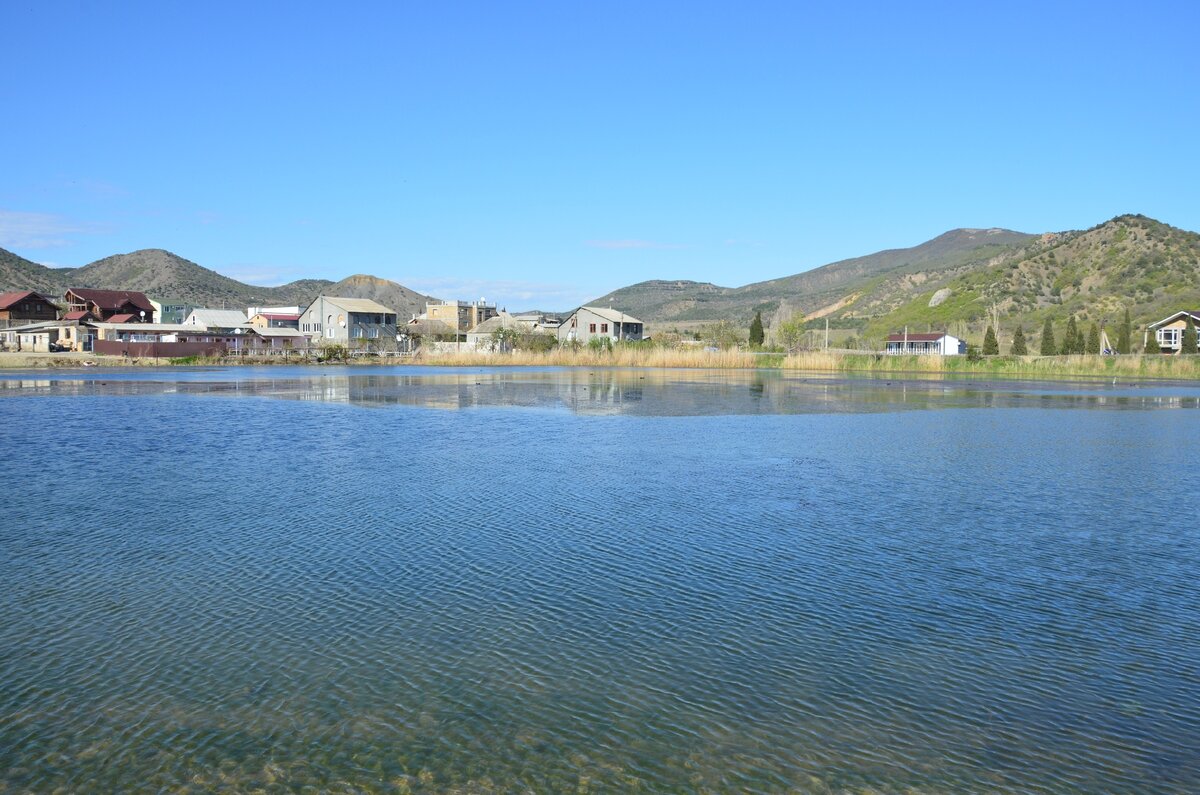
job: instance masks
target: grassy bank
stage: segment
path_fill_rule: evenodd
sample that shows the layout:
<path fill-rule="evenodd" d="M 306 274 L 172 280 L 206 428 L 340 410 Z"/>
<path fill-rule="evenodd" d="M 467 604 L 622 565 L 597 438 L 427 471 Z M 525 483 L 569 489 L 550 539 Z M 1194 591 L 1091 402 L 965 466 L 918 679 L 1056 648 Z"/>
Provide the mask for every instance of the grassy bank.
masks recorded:
<path fill-rule="evenodd" d="M 610 351 L 560 348 L 546 352 L 517 352 L 505 354 L 451 353 L 399 358 L 373 357 L 348 361 L 354 365 L 509 366 L 624 367 L 742 369 L 777 369 L 819 372 L 924 373 L 1057 379 L 1080 376 L 1155 379 L 1200 380 L 1200 356 L 1140 355 L 1112 356 L 1085 355 L 1071 356 L 995 356 L 972 361 L 965 356 L 887 356 L 864 353 L 829 351 L 803 352 L 787 356 L 780 354 L 759 354 L 737 350 L 713 351 L 646 346 L 618 346 Z M 189 357 L 185 359 L 132 359 L 84 354 L 8 354 L 0 354 L 0 368 L 47 369 L 81 367 L 85 360 L 101 366 L 249 366 L 309 363 L 298 359 L 227 357 Z"/>

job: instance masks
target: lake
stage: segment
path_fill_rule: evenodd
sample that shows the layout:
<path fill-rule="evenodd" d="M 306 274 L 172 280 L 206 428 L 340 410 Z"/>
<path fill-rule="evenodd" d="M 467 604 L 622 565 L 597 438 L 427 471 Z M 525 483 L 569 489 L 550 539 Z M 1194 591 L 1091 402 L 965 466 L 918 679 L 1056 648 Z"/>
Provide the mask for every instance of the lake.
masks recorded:
<path fill-rule="evenodd" d="M 281 367 L 0 372 L 0 489 L 0 791 L 628 792 L 1179 793 L 1200 791 L 1200 480 L 1189 476 L 1200 439 L 1200 387 L 1182 384 L 1048 383 L 711 371 Z"/>

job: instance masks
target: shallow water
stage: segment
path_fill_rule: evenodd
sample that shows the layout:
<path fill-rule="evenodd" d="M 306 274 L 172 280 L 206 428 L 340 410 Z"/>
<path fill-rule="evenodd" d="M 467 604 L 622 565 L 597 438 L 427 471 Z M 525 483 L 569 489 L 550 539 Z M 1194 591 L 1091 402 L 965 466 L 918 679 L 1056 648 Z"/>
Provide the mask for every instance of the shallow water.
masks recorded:
<path fill-rule="evenodd" d="M 740 792 L 1193 792 L 1200 789 L 1200 542 L 1191 454 L 1197 449 L 1200 390 L 1189 385 L 850 378 L 706 371 L 276 368 L 0 374 L 3 511 L 0 536 L 0 790 L 103 792 L 136 789 L 413 792 L 605 791 Z"/>

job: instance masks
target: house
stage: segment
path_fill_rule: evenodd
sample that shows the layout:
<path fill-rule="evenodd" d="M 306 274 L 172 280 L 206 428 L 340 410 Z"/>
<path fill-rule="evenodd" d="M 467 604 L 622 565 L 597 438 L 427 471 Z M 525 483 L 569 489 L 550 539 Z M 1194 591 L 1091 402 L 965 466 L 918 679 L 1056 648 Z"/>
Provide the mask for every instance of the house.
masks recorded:
<path fill-rule="evenodd" d="M 1194 310 L 1181 310 L 1159 321 L 1148 326 L 1148 333 L 1153 335 L 1160 349 L 1166 349 L 1172 352 L 1180 352 L 1182 347 L 1182 339 L 1189 317 L 1195 327 L 1200 328 L 1200 311 Z"/>
<path fill-rule="evenodd" d="M 211 331 L 220 331 L 234 333 L 240 333 L 247 328 L 247 319 L 240 311 L 236 310 L 197 308 L 192 310 L 184 320 L 182 325 L 191 326 L 200 326 Z"/>
<path fill-rule="evenodd" d="M 193 309 L 197 308 L 196 305 L 179 299 L 167 299 L 159 300 L 151 299 L 151 303 L 155 309 L 155 322 L 167 324 L 179 324 L 183 322 Z"/>
<path fill-rule="evenodd" d="M 210 330 L 199 324 L 120 323 L 105 322 L 92 322 L 91 326 L 96 337 L 91 341 L 91 350 L 99 354 L 138 357 L 180 357 L 198 355 L 213 356 L 222 354 L 238 345 L 239 337 L 235 334 L 219 330 Z"/>
<path fill-rule="evenodd" d="M 319 339 L 346 344 L 363 344 L 392 349 L 396 347 L 397 337 L 397 313 L 370 299 L 350 298 L 320 295 L 304 311 L 299 320 L 300 331 L 315 340 Z"/>
<path fill-rule="evenodd" d="M 115 316 L 124 316 L 127 318 L 121 322 L 155 322 L 155 310 L 153 305 L 143 293 L 134 291 L 105 290 L 85 288 L 69 288 L 64 297 L 68 313 L 83 311 L 89 312 L 101 321 L 109 321 Z"/>
<path fill-rule="evenodd" d="M 498 315 L 495 305 L 486 303 L 482 298 L 476 302 L 454 301 L 432 302 L 427 303 L 425 313 L 419 319 L 444 323 L 453 329 L 460 335 L 464 335 L 470 330 Z"/>
<path fill-rule="evenodd" d="M 255 353 L 281 352 L 307 349 L 310 341 L 307 335 L 295 328 L 284 328 L 251 326 L 239 341 L 241 345 L 235 349 Z"/>
<path fill-rule="evenodd" d="M 466 334 L 467 349 L 474 350 L 492 351 L 498 349 L 495 333 L 503 329 L 510 329 L 519 334 L 534 333 L 542 333 L 533 326 L 506 312 L 502 312 L 484 321 L 470 330 Z M 503 350 L 510 350 L 512 346 L 504 346 Z"/>
<path fill-rule="evenodd" d="M 638 319 L 610 308 L 584 306 L 579 308 L 564 319 L 558 329 L 558 338 L 560 342 L 578 342 L 586 344 L 593 339 L 607 338 L 613 341 L 636 341 L 644 339 L 644 323 Z"/>
<path fill-rule="evenodd" d="M 59 307 L 53 302 L 35 291 L 17 291 L 0 294 L 0 328 L 57 320 L 59 316 Z"/>
<path fill-rule="evenodd" d="M 300 313 L 259 312 L 250 317 L 249 325 L 256 328 L 283 328 L 299 330 Z"/>
<path fill-rule="evenodd" d="M 944 332 L 918 333 L 911 333 L 905 332 L 890 334 L 885 341 L 885 353 L 896 355 L 960 355 L 966 353 L 967 347 L 965 342 Z"/>

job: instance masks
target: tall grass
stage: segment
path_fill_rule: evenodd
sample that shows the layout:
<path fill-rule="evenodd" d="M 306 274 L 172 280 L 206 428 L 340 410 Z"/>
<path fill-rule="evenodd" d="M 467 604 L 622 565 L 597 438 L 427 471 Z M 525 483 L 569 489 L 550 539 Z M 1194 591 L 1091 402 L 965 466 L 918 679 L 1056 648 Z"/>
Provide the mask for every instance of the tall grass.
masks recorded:
<path fill-rule="evenodd" d="M 708 351 L 701 349 L 678 349 L 663 347 L 617 345 L 610 351 L 581 348 L 577 350 L 569 348 L 558 348 L 545 352 L 518 351 L 493 354 L 467 353 L 421 354 L 407 361 L 412 363 L 445 366 L 491 366 L 495 365 L 538 366 L 648 367 L 675 368 L 713 368 L 730 369 L 753 368 L 761 366 L 764 358 L 749 352 L 734 350 Z"/>

